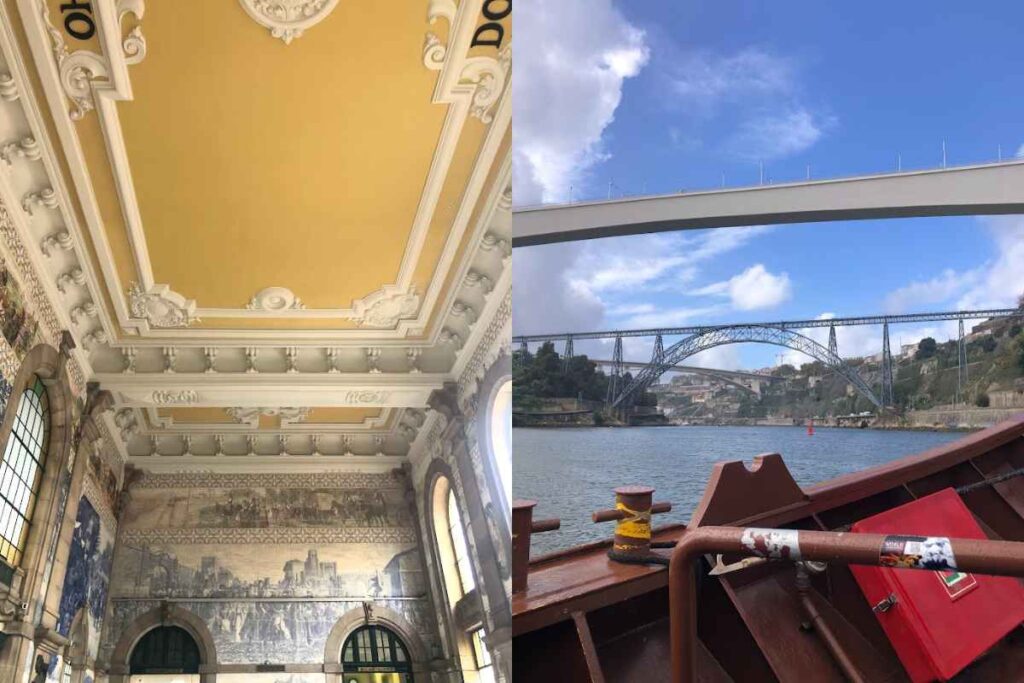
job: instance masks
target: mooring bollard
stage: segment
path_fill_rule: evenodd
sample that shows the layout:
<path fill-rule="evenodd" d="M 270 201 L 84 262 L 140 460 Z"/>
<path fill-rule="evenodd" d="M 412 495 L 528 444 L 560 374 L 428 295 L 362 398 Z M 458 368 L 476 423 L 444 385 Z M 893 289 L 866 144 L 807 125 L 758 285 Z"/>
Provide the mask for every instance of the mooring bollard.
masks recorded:
<path fill-rule="evenodd" d="M 512 593 L 522 592 L 528 586 L 528 574 L 531 537 L 532 533 L 540 533 L 560 529 L 560 519 L 532 520 L 533 508 L 537 505 L 537 501 L 527 500 L 514 500 L 513 505 L 512 544 Z"/>
<path fill-rule="evenodd" d="M 593 513 L 592 518 L 595 523 L 617 521 L 612 549 L 608 553 L 610 558 L 619 562 L 639 564 L 668 564 L 668 558 L 651 552 L 654 547 L 673 547 L 674 543 L 651 543 L 651 515 L 668 512 L 672 509 L 671 502 L 652 503 L 654 488 L 642 486 L 627 486 L 614 489 L 616 496 L 616 508 L 612 510 L 603 510 Z"/>

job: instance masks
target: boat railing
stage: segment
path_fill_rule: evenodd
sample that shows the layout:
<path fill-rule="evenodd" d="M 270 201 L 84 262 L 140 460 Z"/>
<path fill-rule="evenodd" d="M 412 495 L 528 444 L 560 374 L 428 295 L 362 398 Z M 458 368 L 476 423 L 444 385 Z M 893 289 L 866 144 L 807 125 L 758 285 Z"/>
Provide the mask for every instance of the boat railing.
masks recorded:
<path fill-rule="evenodd" d="M 931 537 L 922 540 L 930 552 L 923 555 L 893 555 L 892 548 L 908 537 L 881 534 L 706 526 L 687 530 L 676 544 L 670 559 L 669 576 L 672 683 L 697 683 L 697 593 L 695 561 L 703 555 L 719 553 L 777 561 L 802 562 L 824 562 L 895 567 L 922 570 L 950 570 L 1007 576 L 1024 577 L 1024 543 L 1008 541 Z"/>

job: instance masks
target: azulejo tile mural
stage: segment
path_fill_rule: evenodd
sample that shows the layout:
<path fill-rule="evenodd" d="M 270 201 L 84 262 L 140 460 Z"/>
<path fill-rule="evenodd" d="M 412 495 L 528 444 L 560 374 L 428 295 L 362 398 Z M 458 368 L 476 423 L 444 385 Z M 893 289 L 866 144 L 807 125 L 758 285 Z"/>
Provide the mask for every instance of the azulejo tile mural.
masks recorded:
<path fill-rule="evenodd" d="M 322 663 L 328 635 L 342 616 L 370 602 L 400 615 L 428 646 L 436 642 L 414 513 L 407 499 L 405 480 L 389 474 L 329 473 L 311 483 L 309 475 L 147 475 L 128 489 L 110 587 L 112 606 L 102 652 L 109 653 L 134 619 L 168 601 L 201 617 L 210 629 L 219 663 Z"/>
<path fill-rule="evenodd" d="M 89 654 L 95 658 L 98 648 L 98 642 L 107 601 L 113 554 L 113 539 L 110 531 L 105 529 L 96 510 L 88 498 L 83 496 L 79 504 L 60 604 L 57 630 L 61 635 L 69 636 L 73 620 L 80 609 L 84 607 L 89 621 Z"/>
<path fill-rule="evenodd" d="M 0 263 L 0 327 L 4 337 L 13 349 L 19 358 L 25 355 L 36 343 L 39 335 L 39 325 L 33 315 L 27 311 L 26 302 L 10 271 L 5 264 Z"/>

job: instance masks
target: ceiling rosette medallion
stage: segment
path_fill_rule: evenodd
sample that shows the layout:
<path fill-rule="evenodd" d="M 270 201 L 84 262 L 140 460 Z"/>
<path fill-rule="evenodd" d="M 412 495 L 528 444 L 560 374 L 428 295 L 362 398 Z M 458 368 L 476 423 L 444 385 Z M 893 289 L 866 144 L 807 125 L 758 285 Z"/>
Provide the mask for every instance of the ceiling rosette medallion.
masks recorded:
<path fill-rule="evenodd" d="M 294 39 L 302 36 L 304 31 L 316 25 L 328 16 L 338 4 L 338 0 L 239 0 L 242 7 L 251 18 L 264 27 L 269 29 L 272 36 L 280 39 L 286 44 L 290 44 Z"/>
<path fill-rule="evenodd" d="M 144 291 L 138 284 L 133 283 L 128 291 L 131 317 L 146 319 L 151 326 L 159 328 L 168 328 L 187 327 L 200 319 L 195 316 L 196 302 L 170 290 L 168 285 L 156 284 Z"/>
<path fill-rule="evenodd" d="M 353 303 L 351 319 L 364 327 L 376 327 L 393 328 L 400 320 L 414 318 L 419 310 L 420 296 L 413 291 L 387 286 Z"/>
<path fill-rule="evenodd" d="M 290 290 L 284 287 L 268 287 L 256 293 L 245 308 L 249 310 L 275 311 L 296 310 L 304 310 L 305 306 L 297 296 Z"/>

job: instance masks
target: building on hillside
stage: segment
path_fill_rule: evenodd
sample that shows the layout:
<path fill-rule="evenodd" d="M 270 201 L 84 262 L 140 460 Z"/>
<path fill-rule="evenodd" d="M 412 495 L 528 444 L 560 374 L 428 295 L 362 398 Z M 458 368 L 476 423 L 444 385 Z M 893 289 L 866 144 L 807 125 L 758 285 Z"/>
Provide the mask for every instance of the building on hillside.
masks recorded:
<path fill-rule="evenodd" d="M 141 1 L 69 4 L 0 2 L 0 408 L 1 470 L 22 475 L 0 477 L 0 581 L 0 680 L 117 683 L 144 681 L 155 671 L 199 682 L 269 680 L 273 673 L 327 683 L 369 676 L 390 682 L 511 682 L 510 551 L 511 263 L 511 3 L 412 3 L 307 2 L 302 17 L 261 9 L 252 0 L 190 3 L 187 9 Z M 487 26 L 488 41 L 473 45 L 479 26 Z"/>
<path fill-rule="evenodd" d="M 1012 389 L 988 391 L 989 407 L 993 408 L 1014 409 L 1019 408 L 1024 410 L 1024 381 L 1019 387 Z"/>

